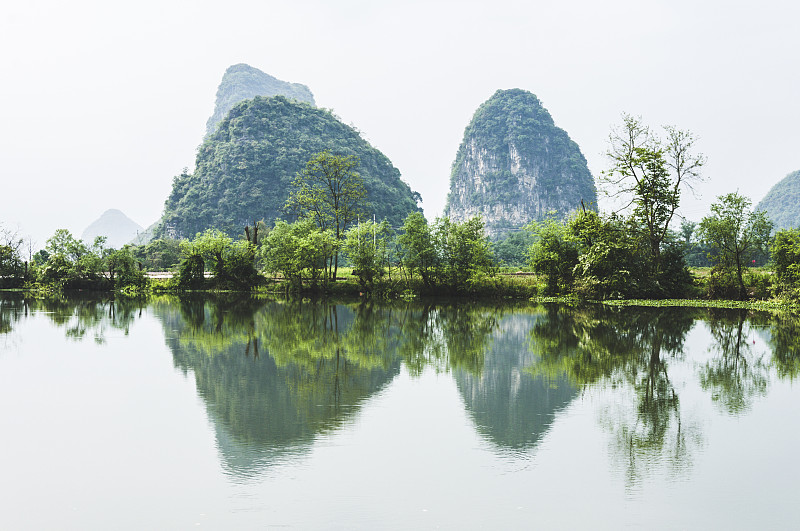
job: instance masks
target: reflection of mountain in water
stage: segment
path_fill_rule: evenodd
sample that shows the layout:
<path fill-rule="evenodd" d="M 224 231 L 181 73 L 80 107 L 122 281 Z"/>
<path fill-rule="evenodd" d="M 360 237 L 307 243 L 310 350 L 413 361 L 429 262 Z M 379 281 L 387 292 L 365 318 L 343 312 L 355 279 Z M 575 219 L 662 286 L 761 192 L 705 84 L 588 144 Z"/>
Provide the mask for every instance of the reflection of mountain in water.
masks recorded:
<path fill-rule="evenodd" d="M 518 451 L 533 448 L 552 423 L 556 413 L 567 405 L 576 394 L 576 390 L 564 377 L 555 380 L 540 376 L 534 376 L 524 370 L 534 364 L 537 358 L 529 347 L 529 332 L 537 317 L 533 315 L 516 313 L 501 320 L 491 345 L 485 353 L 483 370 L 478 376 L 463 370 L 455 371 L 457 385 L 464 399 L 466 406 L 480 433 L 501 448 Z"/>
<path fill-rule="evenodd" d="M 188 309 L 185 304 L 180 315 L 177 305 L 161 306 L 157 312 L 167 330 L 174 330 L 168 342 L 177 368 L 194 373 L 198 391 L 214 424 L 224 468 L 237 477 L 250 477 L 288 457 L 307 452 L 315 436 L 343 424 L 358 411 L 358 405 L 390 382 L 399 371 L 400 360 L 377 360 L 373 365 L 360 360 L 341 343 L 353 330 L 354 311 L 346 306 L 317 305 L 317 312 L 277 303 L 258 303 L 249 311 L 238 314 L 220 304 L 198 302 Z M 291 344 L 275 330 L 290 321 L 296 343 Z M 315 349 L 311 351 L 301 349 L 306 342 L 313 342 Z"/>

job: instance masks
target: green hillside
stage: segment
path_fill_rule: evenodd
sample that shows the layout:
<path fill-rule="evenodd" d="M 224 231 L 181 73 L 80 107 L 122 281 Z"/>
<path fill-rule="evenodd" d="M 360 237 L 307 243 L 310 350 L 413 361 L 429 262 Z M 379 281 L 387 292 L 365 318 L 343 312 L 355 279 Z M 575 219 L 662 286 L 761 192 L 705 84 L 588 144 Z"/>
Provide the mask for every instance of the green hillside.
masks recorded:
<path fill-rule="evenodd" d="M 174 179 L 172 192 L 166 202 L 163 217 L 155 232 L 156 237 L 190 237 L 207 228 L 218 228 L 232 235 L 241 233 L 246 224 L 262 219 L 268 223 L 281 216 L 292 180 L 314 154 L 327 150 L 339 156 L 356 156 L 360 161 L 358 172 L 364 177 L 369 205 L 368 211 L 380 220 L 387 219 L 392 225 L 399 226 L 409 213 L 418 211 L 419 194 L 412 191 L 386 156 L 366 142 L 354 129 L 344 124 L 328 111 L 279 96 L 270 98 L 258 97 L 237 104 L 215 131 L 199 148 L 194 172 L 181 174 Z"/>
<path fill-rule="evenodd" d="M 757 206 L 756 209 L 766 211 L 770 219 L 773 221 L 775 230 L 800 227 L 800 170 L 789 174 L 783 179 L 773 186 Z"/>

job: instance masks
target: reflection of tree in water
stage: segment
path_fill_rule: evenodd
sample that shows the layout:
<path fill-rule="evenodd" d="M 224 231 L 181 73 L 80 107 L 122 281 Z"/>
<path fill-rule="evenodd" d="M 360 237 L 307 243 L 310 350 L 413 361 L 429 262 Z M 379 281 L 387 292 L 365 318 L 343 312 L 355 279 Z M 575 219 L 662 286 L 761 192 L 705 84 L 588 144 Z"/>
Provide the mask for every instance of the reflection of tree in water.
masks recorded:
<path fill-rule="evenodd" d="M 490 341 L 484 341 L 485 355 L 481 356 L 483 363 L 479 372 L 460 369 L 454 371 L 457 385 L 470 415 L 476 424 L 478 431 L 502 450 L 523 451 L 533 449 L 552 423 L 557 412 L 567 405 L 576 394 L 575 388 L 562 377 L 552 381 L 545 377 L 532 375 L 524 369 L 535 363 L 536 356 L 528 346 L 528 333 L 538 317 L 539 309 L 531 313 L 518 310 L 511 315 L 496 319 L 497 323 Z"/>
<path fill-rule="evenodd" d="M 492 307 L 466 301 L 438 304 L 406 305 L 399 322 L 400 334 L 403 339 L 399 345 L 399 351 L 412 375 L 420 375 L 428 366 L 439 372 L 451 370 L 463 370 L 473 374 L 480 374 L 484 363 L 484 355 L 492 340 L 499 318 L 503 311 L 502 307 Z"/>
<path fill-rule="evenodd" d="M 769 321 L 769 316 L 762 314 L 753 314 L 745 310 L 709 309 L 707 322 L 715 343 L 709 350 L 717 354 L 700 368 L 700 382 L 703 389 L 710 392 L 714 401 L 721 405 L 724 410 L 732 414 L 739 414 L 749 410 L 754 397 L 766 395 L 769 381 L 769 367 L 763 360 L 763 353 L 754 352 L 754 348 L 748 340 L 754 326 L 762 326 Z"/>
<path fill-rule="evenodd" d="M 18 292 L 10 292 L 0 295 L 0 334 L 8 334 L 23 315 L 27 316 L 29 310 L 27 300 Z"/>
<path fill-rule="evenodd" d="M 580 389 L 599 388 L 612 388 L 616 396 L 629 396 L 629 400 L 617 400 L 604 410 L 601 421 L 612 432 L 614 456 L 623 461 L 628 480 L 634 483 L 653 461 L 664 460 L 679 470 L 689 461 L 691 444 L 699 444 L 699 433 L 695 426 L 687 426 L 683 419 L 678 392 L 669 375 L 669 361 L 682 358 L 685 335 L 694 324 L 694 313 L 684 308 L 627 308 L 615 309 L 599 305 L 590 305 L 578 309 L 560 306 L 548 306 L 547 314 L 532 327 L 530 335 L 531 349 L 541 357 L 529 370 L 534 374 L 552 378 L 562 375 Z"/>
<path fill-rule="evenodd" d="M 144 305 L 142 300 L 124 297 L 116 298 L 106 294 L 94 295 L 89 294 L 65 296 L 56 294 L 51 296 L 34 298 L 24 296 L 21 292 L 4 294 L 0 299 L 0 333 L 10 333 L 14 322 L 33 313 L 41 313 L 47 316 L 55 326 L 64 329 L 66 337 L 78 341 L 91 338 L 98 344 L 104 344 L 108 331 L 120 331 L 127 335 L 132 322 L 141 315 Z"/>
<path fill-rule="evenodd" d="M 779 377 L 793 380 L 800 375 L 800 314 L 793 312 L 782 312 L 772 317 L 770 322 L 769 335 L 769 342 L 772 352 L 772 364 L 775 368 Z"/>

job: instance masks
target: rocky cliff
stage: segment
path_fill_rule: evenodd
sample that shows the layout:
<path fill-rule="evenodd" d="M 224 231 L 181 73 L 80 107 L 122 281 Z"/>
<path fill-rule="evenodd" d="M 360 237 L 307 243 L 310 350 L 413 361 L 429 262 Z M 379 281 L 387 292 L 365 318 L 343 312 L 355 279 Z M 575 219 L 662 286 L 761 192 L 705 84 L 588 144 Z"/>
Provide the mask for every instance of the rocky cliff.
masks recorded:
<path fill-rule="evenodd" d="M 793 228 L 800 228 L 800 169 L 790 174 L 773 186 L 755 209 L 765 211 L 774 224 L 774 230 Z"/>
<path fill-rule="evenodd" d="M 314 97 L 308 87 L 302 84 L 282 81 L 246 64 L 237 64 L 228 68 L 224 74 L 217 91 L 214 112 L 207 122 L 207 135 L 214 133 L 218 125 L 235 105 L 245 100 L 251 99 L 257 96 L 269 97 L 279 95 L 315 106 Z"/>
<path fill-rule="evenodd" d="M 549 113 L 532 93 L 518 89 L 498 91 L 477 110 L 466 129 L 452 169 L 450 187 L 445 213 L 452 219 L 460 221 L 479 214 L 485 219 L 487 233 L 493 237 L 499 237 L 532 221 L 540 220 L 552 212 L 560 218 L 581 207 L 582 202 L 586 208 L 596 208 L 596 190 L 594 181 L 578 145 L 570 139 L 567 133 L 555 125 Z"/>

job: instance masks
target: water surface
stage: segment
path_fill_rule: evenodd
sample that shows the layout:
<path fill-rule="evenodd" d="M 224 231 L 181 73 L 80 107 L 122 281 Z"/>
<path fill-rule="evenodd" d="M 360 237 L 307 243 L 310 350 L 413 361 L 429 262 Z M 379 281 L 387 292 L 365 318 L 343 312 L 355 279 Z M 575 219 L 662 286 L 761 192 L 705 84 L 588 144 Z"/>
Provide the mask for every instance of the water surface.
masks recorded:
<path fill-rule="evenodd" d="M 332 529 L 727 528 L 796 528 L 800 398 L 795 382 L 800 368 L 800 317 L 729 310 L 579 307 L 458 303 L 426 304 L 274 302 L 228 296 L 183 299 L 163 297 L 143 302 L 86 297 L 34 300 L 8 293 L 0 297 L 0 529 L 105 529 L 260 528 Z"/>

